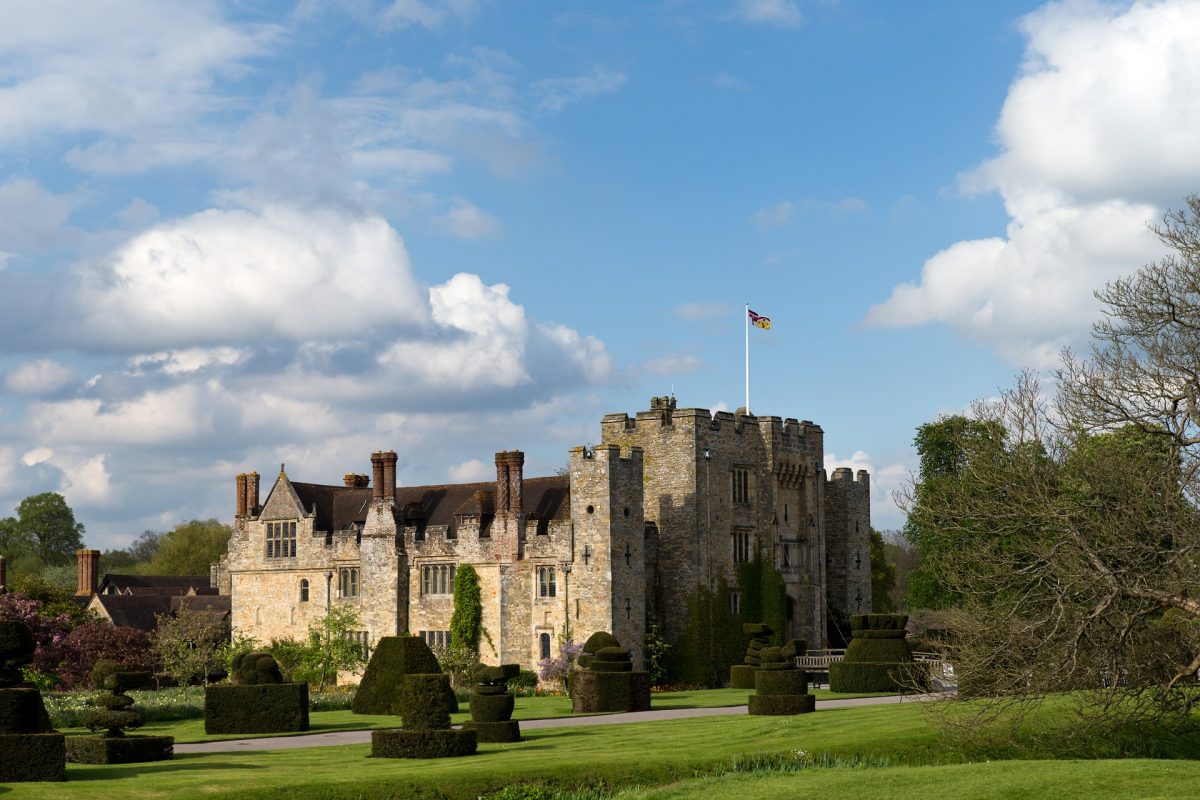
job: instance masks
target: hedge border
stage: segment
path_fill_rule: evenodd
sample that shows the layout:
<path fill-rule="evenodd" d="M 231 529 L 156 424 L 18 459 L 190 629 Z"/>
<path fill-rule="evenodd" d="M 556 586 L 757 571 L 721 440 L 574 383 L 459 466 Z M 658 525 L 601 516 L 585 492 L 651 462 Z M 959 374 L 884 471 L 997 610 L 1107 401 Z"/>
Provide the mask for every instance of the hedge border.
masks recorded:
<path fill-rule="evenodd" d="M 515 699 L 512 694 L 488 695 L 472 694 L 469 699 L 471 719 L 476 722 L 493 723 L 511 720 L 515 705 Z"/>
<path fill-rule="evenodd" d="M 756 695 L 749 696 L 748 711 L 749 715 L 793 715 L 813 712 L 815 708 L 815 698 L 812 694 L 790 695 Z"/>
<path fill-rule="evenodd" d="M 137 735 L 117 737 L 97 736 L 74 736 L 66 740 L 66 757 L 69 762 L 88 764 L 117 764 L 151 762 L 172 759 L 174 738 L 170 736 Z"/>
<path fill-rule="evenodd" d="M 791 669 L 787 670 L 758 670 L 754 676 L 756 693 L 761 696 L 772 696 L 803 695 L 807 693 L 807 674 L 802 670 Z"/>
<path fill-rule="evenodd" d="M 309 729 L 308 685 L 303 683 L 275 684 L 209 686 L 205 688 L 205 733 L 210 734 L 266 733 L 304 731 Z"/>
<path fill-rule="evenodd" d="M 479 743 L 508 743 L 520 741 L 521 737 L 519 722 L 515 720 L 507 720 L 491 722 L 485 722 L 473 720 L 464 722 L 462 726 L 462 730 L 471 730 L 475 732 Z"/>
<path fill-rule="evenodd" d="M 43 781 L 66 781 L 65 737 L 59 732 L 0 734 L 0 783 Z"/>
<path fill-rule="evenodd" d="M 431 729 L 415 730 L 393 729 L 372 730 L 372 743 L 371 758 L 439 758 L 467 756 L 477 753 L 477 736 L 475 730 Z"/>

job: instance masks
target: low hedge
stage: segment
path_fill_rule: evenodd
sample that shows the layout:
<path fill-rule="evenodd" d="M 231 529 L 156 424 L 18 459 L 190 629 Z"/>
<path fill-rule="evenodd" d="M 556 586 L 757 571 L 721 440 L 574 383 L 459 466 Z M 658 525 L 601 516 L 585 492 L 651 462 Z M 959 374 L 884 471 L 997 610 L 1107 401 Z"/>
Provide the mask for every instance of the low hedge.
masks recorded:
<path fill-rule="evenodd" d="M 469 700 L 471 719 L 477 722 L 499 722 L 511 719 L 516 699 L 511 694 L 489 695 L 473 694 Z"/>
<path fill-rule="evenodd" d="M 372 731 L 372 747 L 371 756 L 378 758 L 439 758 L 464 756 L 477 753 L 477 736 L 475 730 L 428 729 L 422 730 L 386 729 Z"/>
<path fill-rule="evenodd" d="M 99 736 L 75 736 L 66 740 L 66 759 L 73 763 L 96 764 L 113 764 L 138 763 L 172 759 L 174 738 L 170 736 L 144 736 L 138 735 L 117 737 Z"/>
<path fill-rule="evenodd" d="M 788 695 L 762 695 L 756 694 L 750 696 L 748 712 L 752 715 L 791 715 L 814 712 L 815 708 L 815 697 L 810 694 Z"/>
<path fill-rule="evenodd" d="M 425 674 L 439 673 L 441 669 L 434 655 L 424 640 L 416 636 L 381 637 L 375 648 L 355 694 L 351 708 L 355 714 L 381 714 L 403 716 L 402 692 L 406 674 Z"/>
<path fill-rule="evenodd" d="M 755 690 L 759 696 L 772 695 L 803 695 L 807 693 L 807 676 L 803 670 L 792 669 L 788 670 L 760 670 L 755 673 Z"/>
<path fill-rule="evenodd" d="M 507 743 L 521 741 L 519 722 L 515 720 L 492 721 L 488 722 L 472 720 L 463 723 L 462 729 L 474 731 L 477 737 L 477 741 L 481 743 Z"/>
<path fill-rule="evenodd" d="M 39 781 L 66 781 L 65 765 L 66 761 L 64 736 L 57 732 L 0 734 L 0 783 Z"/>
<path fill-rule="evenodd" d="M 731 666 L 730 683 L 730 688 L 747 689 L 752 691 L 755 687 L 755 676 L 756 666 L 748 664 L 741 664 Z"/>
<path fill-rule="evenodd" d="M 845 653 L 844 662 L 912 662 L 912 656 L 906 641 L 902 639 L 862 639 L 855 637 L 849 644 Z"/>
<path fill-rule="evenodd" d="M 268 733 L 309 730 L 308 686 L 302 683 L 282 684 L 208 686 L 205 691 L 205 730 L 207 734 Z"/>
<path fill-rule="evenodd" d="M 432 674 L 410 674 L 405 677 L 402 695 L 403 705 L 402 719 L 404 728 L 412 730 L 423 729 L 444 729 L 450 726 L 451 707 L 447 701 L 446 696 L 449 689 L 449 676 L 440 672 Z"/>
<path fill-rule="evenodd" d="M 631 672 L 601 672 L 589 670 L 576 670 L 573 674 L 573 698 L 572 709 L 574 713 L 594 713 L 631 711 Z"/>
<path fill-rule="evenodd" d="M 920 662 L 853 662 L 843 661 L 830 664 L 830 677 L 829 684 L 832 691 L 841 693 L 862 692 L 895 692 L 922 689 L 927 685 L 928 675 L 928 666 Z"/>

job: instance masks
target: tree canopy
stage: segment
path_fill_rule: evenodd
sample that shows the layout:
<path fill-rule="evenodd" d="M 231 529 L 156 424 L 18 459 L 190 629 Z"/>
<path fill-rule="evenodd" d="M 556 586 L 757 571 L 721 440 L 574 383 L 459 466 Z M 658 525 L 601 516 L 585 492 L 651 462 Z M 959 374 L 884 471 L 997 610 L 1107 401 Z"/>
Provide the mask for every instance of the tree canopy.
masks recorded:
<path fill-rule="evenodd" d="M 1182 715 L 1198 699 L 1195 675 L 1200 666 L 1200 508 L 1200 198 L 1192 196 L 1185 211 L 1169 213 L 1156 231 L 1172 253 L 1096 293 L 1105 307 L 1088 358 L 1065 352 L 1053 397 L 1043 395 L 1038 377 L 1027 372 L 998 401 L 975 404 L 970 418 L 952 418 L 921 427 L 922 475 L 904 498 L 910 515 L 908 534 L 924 559 L 920 569 L 935 598 L 954 606 L 952 652 L 961 693 L 1022 702 L 1070 689 L 1086 720 L 1112 722 L 1138 716 Z"/>
<path fill-rule="evenodd" d="M 214 519 L 204 520 L 194 520 L 177 525 L 173 530 L 161 536 L 145 569 L 145 574 L 169 575 L 207 575 L 213 562 L 218 560 L 226 553 L 232 530 L 229 526 Z M 136 548 L 146 538 L 146 534 L 134 544 Z"/>
<path fill-rule="evenodd" d="M 75 551 L 83 546 L 84 525 L 76 521 L 74 514 L 63 496 L 56 492 L 46 492 L 30 496 L 21 501 L 16 510 L 16 516 L 0 519 L 0 548 L 6 556 L 20 557 L 36 557 L 43 565 L 66 564 L 73 560 Z"/>

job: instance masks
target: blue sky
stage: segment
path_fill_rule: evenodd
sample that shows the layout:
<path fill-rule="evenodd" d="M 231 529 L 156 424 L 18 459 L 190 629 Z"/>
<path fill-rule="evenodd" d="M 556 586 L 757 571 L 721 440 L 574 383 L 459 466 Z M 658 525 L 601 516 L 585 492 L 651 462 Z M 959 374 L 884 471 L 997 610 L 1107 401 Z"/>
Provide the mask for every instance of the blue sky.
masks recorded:
<path fill-rule="evenodd" d="M 742 404 L 743 303 L 774 319 L 770 333 L 752 332 L 753 411 L 816 420 L 826 431 L 827 463 L 872 470 L 876 526 L 895 529 L 904 519 L 889 497 L 915 467 L 914 427 L 998 391 L 1021 367 L 1052 369 L 1062 346 L 1086 347 L 1096 287 L 1162 254 L 1146 225 L 1200 186 L 1200 2 L 868 2 L 864 0 L 745 0 L 543 4 L 452 0 L 354 0 L 290 3 L 118 1 L 95 5 L 41 0 L 0 6 L 0 509 L 38 491 L 63 490 L 97 546 L 110 547 L 192 517 L 231 517 L 234 474 L 256 468 L 268 481 L 282 461 L 295 479 L 336 483 L 345 471 L 366 471 L 372 449 L 396 448 L 403 484 L 487 479 L 494 450 L 524 448 L 530 474 L 553 473 L 573 444 L 595 442 L 602 413 L 640 410 L 673 388 L 681 405 L 733 409 Z"/>

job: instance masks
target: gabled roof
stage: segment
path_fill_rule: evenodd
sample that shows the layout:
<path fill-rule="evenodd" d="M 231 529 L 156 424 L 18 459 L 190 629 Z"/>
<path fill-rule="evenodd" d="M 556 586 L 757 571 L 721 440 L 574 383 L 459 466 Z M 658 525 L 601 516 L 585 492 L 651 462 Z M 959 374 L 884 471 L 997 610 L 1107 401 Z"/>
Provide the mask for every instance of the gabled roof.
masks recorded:
<path fill-rule="evenodd" d="M 170 613 L 171 609 L 172 596 L 163 594 L 151 595 L 112 595 L 96 594 L 93 601 L 101 607 L 104 615 L 111 620 L 114 625 L 135 628 L 146 631 L 154 631 L 157 627 L 156 615 Z"/>

